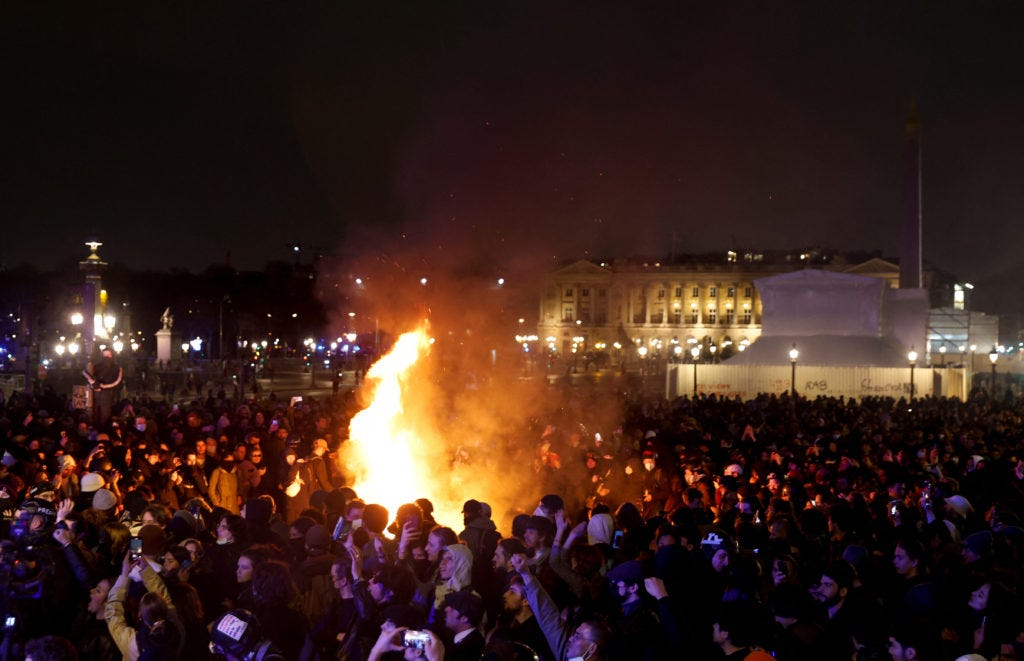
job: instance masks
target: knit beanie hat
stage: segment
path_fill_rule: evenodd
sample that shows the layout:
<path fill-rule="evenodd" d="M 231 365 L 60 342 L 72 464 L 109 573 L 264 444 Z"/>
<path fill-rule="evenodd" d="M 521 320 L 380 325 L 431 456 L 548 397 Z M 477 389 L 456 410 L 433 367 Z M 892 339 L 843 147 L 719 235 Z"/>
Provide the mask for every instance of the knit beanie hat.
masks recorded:
<path fill-rule="evenodd" d="M 717 529 L 713 529 L 708 532 L 702 540 L 700 546 L 702 552 L 705 558 L 710 561 L 714 556 L 717 551 L 723 549 L 728 550 L 728 538 L 725 533 Z"/>

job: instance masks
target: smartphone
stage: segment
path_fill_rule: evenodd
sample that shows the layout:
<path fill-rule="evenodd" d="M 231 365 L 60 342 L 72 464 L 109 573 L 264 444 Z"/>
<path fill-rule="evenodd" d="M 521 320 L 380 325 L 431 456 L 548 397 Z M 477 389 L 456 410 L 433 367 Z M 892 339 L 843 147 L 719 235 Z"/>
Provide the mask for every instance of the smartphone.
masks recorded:
<path fill-rule="evenodd" d="M 346 542 L 351 531 L 352 526 L 351 522 L 343 518 L 339 518 L 338 522 L 335 527 L 333 535 L 333 539 L 336 541 Z"/>
<path fill-rule="evenodd" d="M 407 648 L 424 649 L 426 644 L 430 639 L 429 634 L 423 631 L 409 630 L 403 631 L 402 646 Z"/>
<path fill-rule="evenodd" d="M 292 396 L 290 402 L 290 407 L 294 407 L 297 403 L 301 403 L 303 401 L 303 397 L 301 396 Z"/>
<path fill-rule="evenodd" d="M 130 542 L 129 552 L 130 560 L 134 561 L 138 559 L 142 556 L 142 542 L 141 538 L 133 537 Z"/>
<path fill-rule="evenodd" d="M 615 549 L 620 549 L 622 545 L 623 533 L 622 531 L 615 531 L 613 539 L 612 548 Z"/>

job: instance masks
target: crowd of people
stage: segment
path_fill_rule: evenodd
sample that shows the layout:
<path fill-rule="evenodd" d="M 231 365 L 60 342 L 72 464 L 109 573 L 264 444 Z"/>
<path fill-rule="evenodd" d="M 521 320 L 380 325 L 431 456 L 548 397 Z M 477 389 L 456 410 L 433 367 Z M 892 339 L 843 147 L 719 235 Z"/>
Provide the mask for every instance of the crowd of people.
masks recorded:
<path fill-rule="evenodd" d="M 1024 494 L 1024 401 L 973 394 L 967 401 L 761 397 L 748 401 L 704 397 L 664 400 L 625 393 L 605 393 L 622 412 L 610 429 L 588 392 L 569 390 L 547 417 L 525 421 L 506 441 L 520 453 L 520 474 L 495 476 L 522 483 L 523 500 L 510 512 L 493 512 L 485 493 L 465 493 L 461 521 L 435 520 L 429 494 L 394 511 L 362 499 L 337 457 L 357 400 L 343 395 L 319 401 L 233 400 L 222 392 L 176 404 L 144 397 L 117 401 L 101 426 L 52 393 L 10 396 L 0 410 L 1 622 L 0 658 L 60 659 L 479 659 L 606 660 L 631 658 L 756 659 L 1015 659 L 1024 644 L 1024 609 L 1020 608 Z"/>

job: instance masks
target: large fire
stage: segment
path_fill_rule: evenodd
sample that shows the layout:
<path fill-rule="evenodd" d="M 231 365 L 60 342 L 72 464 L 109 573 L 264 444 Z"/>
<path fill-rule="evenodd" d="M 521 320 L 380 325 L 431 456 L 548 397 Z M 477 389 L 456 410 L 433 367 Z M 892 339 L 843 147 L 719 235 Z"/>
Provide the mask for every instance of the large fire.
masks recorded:
<path fill-rule="evenodd" d="M 424 497 L 432 499 L 438 512 L 448 511 L 452 504 L 446 501 L 447 491 L 444 478 L 436 470 L 445 464 L 438 451 L 443 452 L 443 444 L 439 443 L 431 421 L 423 419 L 422 413 L 411 410 L 413 370 L 417 363 L 429 354 L 431 343 L 425 327 L 400 336 L 392 351 L 378 360 L 367 373 L 368 384 L 372 389 L 372 402 L 351 419 L 350 436 L 343 459 L 346 468 L 353 476 L 355 490 L 364 502 L 383 504 L 393 518 L 399 505 Z"/>

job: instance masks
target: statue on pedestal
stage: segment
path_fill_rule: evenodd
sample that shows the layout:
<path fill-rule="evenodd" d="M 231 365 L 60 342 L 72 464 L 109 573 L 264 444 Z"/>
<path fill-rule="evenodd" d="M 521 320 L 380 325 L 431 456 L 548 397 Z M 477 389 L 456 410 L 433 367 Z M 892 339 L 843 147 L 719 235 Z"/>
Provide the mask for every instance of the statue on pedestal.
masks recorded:
<path fill-rule="evenodd" d="M 162 326 L 156 333 L 157 349 L 157 365 L 169 365 L 181 356 L 180 351 L 176 350 L 180 345 L 180 335 L 172 330 L 174 319 L 169 307 L 165 309 L 160 318 Z"/>

